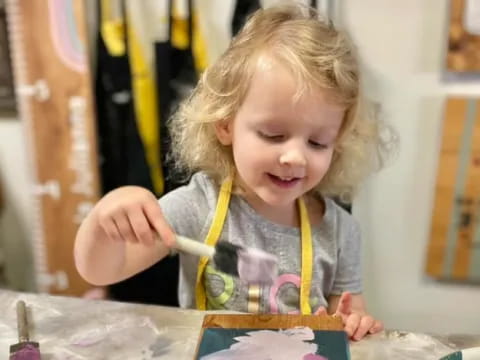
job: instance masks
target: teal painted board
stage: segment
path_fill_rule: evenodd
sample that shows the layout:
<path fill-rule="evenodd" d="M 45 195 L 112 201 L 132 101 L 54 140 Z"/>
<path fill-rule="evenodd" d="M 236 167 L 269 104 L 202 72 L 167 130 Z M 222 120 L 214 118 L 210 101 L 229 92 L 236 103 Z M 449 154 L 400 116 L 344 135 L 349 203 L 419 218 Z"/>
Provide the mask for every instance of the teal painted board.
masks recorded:
<path fill-rule="evenodd" d="M 262 359 L 322 360 L 349 360 L 350 356 L 347 336 L 344 331 L 321 330 L 313 330 L 307 327 L 300 327 L 285 330 L 273 329 L 243 329 L 221 328 L 205 328 L 198 349 L 196 360 L 220 360 L 227 359 L 231 360 Z"/>

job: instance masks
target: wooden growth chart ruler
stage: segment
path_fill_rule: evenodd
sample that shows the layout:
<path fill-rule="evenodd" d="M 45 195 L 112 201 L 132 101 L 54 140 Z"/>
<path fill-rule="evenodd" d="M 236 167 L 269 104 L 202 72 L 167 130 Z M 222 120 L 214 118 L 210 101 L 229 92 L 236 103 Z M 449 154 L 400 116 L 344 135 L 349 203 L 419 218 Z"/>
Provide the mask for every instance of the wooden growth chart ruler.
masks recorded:
<path fill-rule="evenodd" d="M 7 9 L 12 56 L 20 117 L 26 131 L 34 200 L 34 223 L 33 236 L 36 279 L 39 291 L 60 294 L 80 295 L 90 287 L 80 278 L 74 266 L 73 255 L 73 244 L 78 225 L 98 198 L 99 192 L 95 133 L 92 109 L 92 88 L 87 55 L 84 0 L 7 0 Z"/>

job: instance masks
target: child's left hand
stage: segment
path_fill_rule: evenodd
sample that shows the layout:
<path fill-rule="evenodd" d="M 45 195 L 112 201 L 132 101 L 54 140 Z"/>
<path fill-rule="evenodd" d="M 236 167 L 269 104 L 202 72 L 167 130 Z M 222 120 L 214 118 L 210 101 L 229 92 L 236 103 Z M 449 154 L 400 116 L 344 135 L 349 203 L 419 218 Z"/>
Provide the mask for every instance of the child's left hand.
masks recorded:
<path fill-rule="evenodd" d="M 344 292 L 341 296 L 332 296 L 329 302 L 329 309 L 332 309 L 332 305 L 337 306 L 334 309 L 334 314 L 341 317 L 343 322 L 345 331 L 351 339 L 357 341 L 362 339 L 365 335 L 380 332 L 383 328 L 383 323 L 375 319 L 366 312 L 364 300 L 362 294 L 354 295 L 348 292 Z"/>

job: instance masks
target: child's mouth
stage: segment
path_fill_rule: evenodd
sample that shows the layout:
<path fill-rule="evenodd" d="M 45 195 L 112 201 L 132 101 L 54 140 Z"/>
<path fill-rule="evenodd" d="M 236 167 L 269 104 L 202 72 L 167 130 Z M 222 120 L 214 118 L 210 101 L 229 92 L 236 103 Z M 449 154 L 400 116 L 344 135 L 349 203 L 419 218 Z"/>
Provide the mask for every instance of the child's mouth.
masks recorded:
<path fill-rule="evenodd" d="M 291 177 L 281 177 L 268 173 L 267 173 L 271 181 L 276 185 L 283 188 L 289 188 L 295 186 L 300 180 L 300 178 Z"/>

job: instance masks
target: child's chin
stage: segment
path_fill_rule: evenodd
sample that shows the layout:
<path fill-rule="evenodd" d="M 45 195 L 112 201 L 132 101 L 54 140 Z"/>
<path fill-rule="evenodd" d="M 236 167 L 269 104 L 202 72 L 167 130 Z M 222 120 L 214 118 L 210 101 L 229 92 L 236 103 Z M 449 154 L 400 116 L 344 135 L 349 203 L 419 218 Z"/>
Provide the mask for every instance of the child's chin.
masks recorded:
<path fill-rule="evenodd" d="M 269 195 L 261 196 L 260 197 L 264 202 L 266 204 L 273 207 L 282 207 L 290 205 L 296 200 L 296 198 L 292 196 L 287 197 L 285 196 L 281 197 L 273 195 L 267 194 Z"/>

